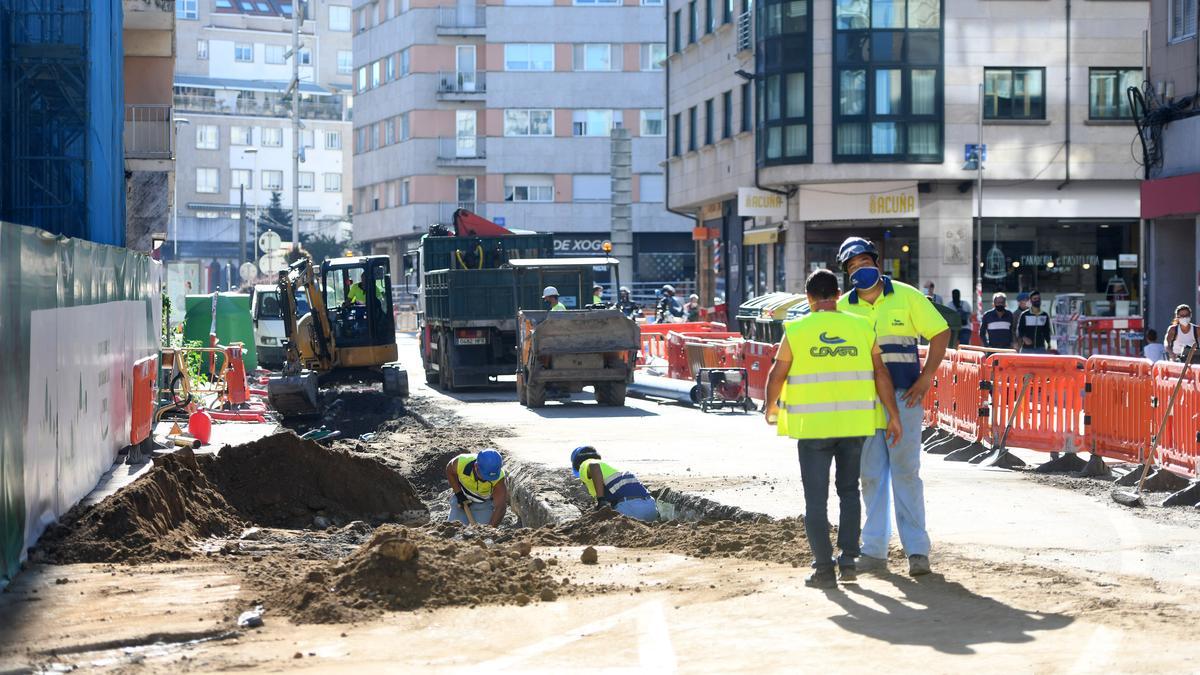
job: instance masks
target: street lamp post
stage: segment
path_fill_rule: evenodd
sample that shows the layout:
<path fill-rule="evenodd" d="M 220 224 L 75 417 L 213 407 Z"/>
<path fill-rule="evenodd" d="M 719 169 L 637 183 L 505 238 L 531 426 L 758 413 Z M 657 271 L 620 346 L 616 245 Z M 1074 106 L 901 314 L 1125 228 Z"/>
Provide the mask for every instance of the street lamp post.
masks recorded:
<path fill-rule="evenodd" d="M 976 312 L 977 319 L 980 323 L 980 330 L 982 330 L 982 322 L 983 304 L 982 285 L 984 265 L 982 250 L 983 211 L 983 176 L 984 162 L 983 129 L 984 107 L 984 85 L 981 81 L 978 88 L 978 113 L 976 154 L 976 174 L 977 214 L 975 232 L 975 238 L 976 250 L 974 276 L 975 280 Z"/>
<path fill-rule="evenodd" d="M 259 150 L 256 146 L 244 149 L 243 153 L 253 155 L 253 170 L 251 180 L 251 186 L 253 191 L 254 209 L 254 236 L 251 246 L 250 262 L 255 262 L 258 250 L 257 246 L 258 233 L 259 205 L 259 187 L 261 180 L 258 174 L 258 154 Z"/>
<path fill-rule="evenodd" d="M 177 161 L 178 163 L 177 150 L 179 128 L 190 124 L 190 120 L 183 118 L 173 118 L 174 133 L 172 139 L 172 156 L 176 163 L 173 185 L 172 224 L 174 232 L 172 237 L 173 247 L 172 259 L 177 259 L 178 255 L 178 170 Z"/>

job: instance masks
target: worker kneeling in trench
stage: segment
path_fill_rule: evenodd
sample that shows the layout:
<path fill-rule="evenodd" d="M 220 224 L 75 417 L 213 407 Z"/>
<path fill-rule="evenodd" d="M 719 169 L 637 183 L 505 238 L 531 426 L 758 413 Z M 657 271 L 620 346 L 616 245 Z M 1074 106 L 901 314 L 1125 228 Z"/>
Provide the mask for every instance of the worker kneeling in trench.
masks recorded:
<path fill-rule="evenodd" d="M 444 471 L 452 490 L 448 521 L 456 521 L 467 525 L 484 524 L 496 527 L 501 523 L 506 513 L 508 494 L 502 457 L 496 449 L 488 448 L 476 454 L 463 453 L 450 460 Z"/>
<path fill-rule="evenodd" d="M 580 446 L 571 452 L 571 463 L 574 476 L 580 480 L 600 507 L 607 505 L 624 515 L 643 521 L 652 522 L 658 520 L 658 514 L 656 502 L 649 492 L 632 473 L 619 471 L 602 461 L 596 449 L 590 446 Z"/>

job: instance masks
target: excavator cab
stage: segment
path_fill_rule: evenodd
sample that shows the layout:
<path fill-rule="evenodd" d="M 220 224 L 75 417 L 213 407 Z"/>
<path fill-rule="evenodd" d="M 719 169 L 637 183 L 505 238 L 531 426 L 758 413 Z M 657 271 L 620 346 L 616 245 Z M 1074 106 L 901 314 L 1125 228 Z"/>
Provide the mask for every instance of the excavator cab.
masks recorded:
<path fill-rule="evenodd" d="M 322 265 L 322 289 L 335 341 L 339 348 L 364 347 L 395 344 L 395 333 L 392 306 L 389 260 L 385 255 L 354 258 L 344 258 L 327 261 Z"/>

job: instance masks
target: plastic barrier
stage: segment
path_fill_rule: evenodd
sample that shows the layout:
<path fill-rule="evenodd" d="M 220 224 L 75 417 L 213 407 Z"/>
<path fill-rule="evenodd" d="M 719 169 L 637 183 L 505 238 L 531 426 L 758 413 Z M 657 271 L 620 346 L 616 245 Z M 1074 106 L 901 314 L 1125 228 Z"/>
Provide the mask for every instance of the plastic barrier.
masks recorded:
<path fill-rule="evenodd" d="M 131 412 L 130 445 L 137 446 L 149 437 L 153 426 L 154 401 L 156 397 L 155 386 L 157 375 L 157 356 L 149 356 L 135 362 L 133 367 Z"/>
<path fill-rule="evenodd" d="M 780 345 L 745 340 L 742 344 L 743 354 L 743 362 L 748 374 L 748 392 L 750 397 L 759 400 L 765 400 L 767 379 L 768 374 L 778 349 Z"/>
<path fill-rule="evenodd" d="M 974 442 L 987 438 L 990 434 L 988 406 L 989 402 L 988 392 L 983 383 L 992 381 L 989 355 L 981 351 L 966 349 L 954 350 L 951 367 L 949 412 L 939 409 L 939 419 L 949 419 L 951 432 L 966 440 Z"/>
<path fill-rule="evenodd" d="M 659 361 L 666 360 L 667 356 L 666 333 L 648 333 L 643 331 L 641 338 L 642 347 L 638 354 L 637 365 L 641 366 L 646 365 L 654 361 Z"/>
<path fill-rule="evenodd" d="M 944 378 L 944 372 L 952 375 L 952 362 L 949 351 L 947 352 L 923 401 L 923 408 L 924 412 L 922 426 L 926 428 L 937 426 L 937 404 L 939 397 L 939 388 Z M 923 345 L 918 347 L 919 361 L 923 369 L 927 357 L 928 347 Z"/>
<path fill-rule="evenodd" d="M 1200 366 L 1192 366 L 1184 376 L 1181 389 L 1171 414 L 1167 419 L 1159 441 L 1160 464 L 1173 471 L 1194 477 L 1200 474 L 1198 463 L 1200 457 Z M 1184 364 L 1159 361 L 1152 366 L 1151 384 L 1153 393 L 1151 415 L 1151 424 L 1156 428 L 1160 423 Z"/>
<path fill-rule="evenodd" d="M 653 334 L 665 335 L 671 332 L 686 333 L 726 333 L 726 325 L 722 323 L 703 321 L 705 322 L 671 323 L 639 324 L 642 335 Z"/>
<path fill-rule="evenodd" d="M 226 382 L 228 403 L 235 405 L 246 403 L 249 399 L 245 368 L 243 360 L 244 353 L 241 344 L 235 344 L 225 348 L 227 367 L 224 371 L 224 377 Z"/>
<path fill-rule="evenodd" d="M 1127 318 L 1098 318 L 1082 319 L 1078 321 L 1080 354 L 1085 357 L 1096 355 L 1112 355 L 1132 357 L 1140 357 L 1142 353 L 1143 329 L 1144 325 L 1141 317 L 1131 317 Z"/>
<path fill-rule="evenodd" d="M 1093 356 L 1086 361 L 1085 372 L 1084 422 L 1087 451 L 1105 457 L 1138 463 L 1144 459 L 1142 453 L 1149 443 L 1155 413 L 1151 407 L 1152 385 L 1152 365 L 1148 360 L 1111 356 Z"/>
<path fill-rule="evenodd" d="M 992 363 L 993 385 L 990 423 L 996 430 L 1003 430 L 1012 418 L 1013 423 L 1006 445 L 1048 452 L 1072 452 L 1085 449 L 1083 417 L 1086 360 L 1078 356 L 998 354 L 990 357 Z M 1033 375 L 1019 410 L 1014 406 L 1021 391 L 1023 376 L 1027 374 Z"/>

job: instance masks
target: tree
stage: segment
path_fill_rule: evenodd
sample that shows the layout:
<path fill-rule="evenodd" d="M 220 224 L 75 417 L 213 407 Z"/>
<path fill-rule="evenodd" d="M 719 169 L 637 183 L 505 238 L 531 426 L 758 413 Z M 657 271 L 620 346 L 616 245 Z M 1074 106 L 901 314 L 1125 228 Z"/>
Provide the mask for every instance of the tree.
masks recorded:
<path fill-rule="evenodd" d="M 259 228 L 264 229 L 271 229 L 277 231 L 284 230 L 281 234 L 285 240 L 289 240 L 292 224 L 291 211 L 283 208 L 281 202 L 281 194 L 274 190 L 271 194 L 270 202 L 265 212 L 261 213 L 259 217 Z"/>
<path fill-rule="evenodd" d="M 323 234 L 314 234 L 310 235 L 302 235 L 302 246 L 311 255 L 314 264 L 318 265 L 325 260 L 332 258 L 342 257 L 346 255 L 359 255 L 361 246 L 348 239 L 340 242 L 333 237 Z"/>

